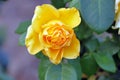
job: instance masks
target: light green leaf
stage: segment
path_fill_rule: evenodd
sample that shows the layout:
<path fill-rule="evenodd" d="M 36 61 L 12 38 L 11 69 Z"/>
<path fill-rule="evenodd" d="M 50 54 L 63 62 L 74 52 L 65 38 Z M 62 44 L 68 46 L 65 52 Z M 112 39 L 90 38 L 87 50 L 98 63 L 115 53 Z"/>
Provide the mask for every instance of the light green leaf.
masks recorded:
<path fill-rule="evenodd" d="M 73 60 L 69 60 L 69 62 L 75 69 L 77 73 L 78 79 L 79 80 L 81 80 L 82 76 L 82 73 L 81 69 L 80 60 L 79 59 L 75 59 Z"/>
<path fill-rule="evenodd" d="M 111 55 L 109 54 L 103 53 L 105 54 L 98 52 L 100 53 L 94 53 L 93 55 L 98 65 L 103 69 L 110 72 L 116 72 L 117 69 L 116 68 L 115 63 Z"/>
<path fill-rule="evenodd" d="M 62 64 L 62 80 L 77 80 L 77 75 L 75 69 L 69 64 Z"/>
<path fill-rule="evenodd" d="M 75 69 L 69 64 L 61 64 L 63 65 L 60 64 L 58 65 L 53 65 L 49 67 L 47 71 L 45 76 L 45 80 L 77 80 L 77 75 Z"/>
<path fill-rule="evenodd" d="M 82 72 L 89 76 L 90 76 L 96 73 L 98 69 L 98 66 L 95 60 L 91 54 L 89 54 L 84 56 L 80 59 L 80 63 L 82 68 Z"/>
<path fill-rule="evenodd" d="M 80 11 L 83 18 L 88 25 L 91 29 L 98 33 L 101 33 L 105 31 L 110 27 L 114 20 L 115 10 L 114 11 L 115 1 L 113 0 L 80 0 Z"/>
<path fill-rule="evenodd" d="M 85 45 L 90 52 L 92 52 L 96 50 L 99 46 L 99 41 L 97 39 L 91 38 L 93 39 L 88 39 L 85 43 Z"/>
<path fill-rule="evenodd" d="M 71 3 L 70 1 L 68 6 L 71 7 L 77 7 L 75 8 L 80 9 L 80 1 L 78 0 L 72 0 Z"/>
<path fill-rule="evenodd" d="M 51 66 L 47 69 L 47 71 L 45 76 L 45 80 L 61 80 L 62 73 L 61 70 L 62 72 L 61 65 L 53 65 Z"/>
<path fill-rule="evenodd" d="M 25 46 L 25 42 L 26 32 L 24 32 L 24 33 L 20 35 L 18 44 L 21 46 Z"/>
<path fill-rule="evenodd" d="M 31 22 L 32 21 L 24 21 L 26 22 L 21 22 L 19 26 L 16 30 L 15 32 L 18 34 L 24 34 L 22 33 L 27 32 L 27 28 L 30 26 Z"/>
<path fill-rule="evenodd" d="M 45 58 L 41 59 L 41 60 L 39 64 L 39 70 L 38 68 L 39 79 L 41 80 L 45 80 L 45 75 L 48 68 L 48 67 L 52 65 L 52 64 L 49 60 L 48 58 Z"/>

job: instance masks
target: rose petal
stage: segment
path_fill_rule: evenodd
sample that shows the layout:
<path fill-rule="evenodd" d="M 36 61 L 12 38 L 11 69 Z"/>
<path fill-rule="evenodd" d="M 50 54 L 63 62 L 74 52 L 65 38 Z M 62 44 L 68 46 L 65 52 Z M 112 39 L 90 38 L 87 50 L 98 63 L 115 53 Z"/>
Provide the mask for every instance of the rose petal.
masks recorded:
<path fill-rule="evenodd" d="M 55 9 L 52 5 L 46 4 L 45 4 L 41 6 L 37 6 L 35 10 L 35 13 L 32 20 L 32 26 L 35 31 L 39 33 L 40 31 L 40 27 L 45 24 L 51 20 L 53 20 L 59 17 L 59 13 L 56 8 Z"/>
<path fill-rule="evenodd" d="M 63 55 L 63 49 L 52 49 L 48 48 L 50 49 L 45 49 L 45 53 L 49 58 L 51 62 L 55 64 L 59 64 L 61 62 Z"/>
<path fill-rule="evenodd" d="M 34 55 L 43 49 L 43 47 L 39 40 L 39 38 L 38 34 L 34 32 L 31 26 L 30 25 L 27 31 L 26 40 L 25 38 L 25 43 L 30 54 Z"/>
<path fill-rule="evenodd" d="M 58 10 L 60 14 L 60 19 L 63 23 L 67 25 L 71 28 L 73 28 L 79 25 L 81 21 L 80 14 L 79 16 L 79 11 L 75 8 L 69 8 L 65 9 L 67 8 L 62 8 Z"/>
<path fill-rule="evenodd" d="M 120 0 L 115 0 L 115 13 L 119 11 L 118 10 L 119 5 L 118 5 L 120 2 Z"/>
<path fill-rule="evenodd" d="M 75 37 L 75 34 L 72 39 L 71 45 L 64 48 L 64 50 L 63 57 L 69 59 L 74 59 L 78 57 L 80 53 L 80 44 L 79 40 Z"/>

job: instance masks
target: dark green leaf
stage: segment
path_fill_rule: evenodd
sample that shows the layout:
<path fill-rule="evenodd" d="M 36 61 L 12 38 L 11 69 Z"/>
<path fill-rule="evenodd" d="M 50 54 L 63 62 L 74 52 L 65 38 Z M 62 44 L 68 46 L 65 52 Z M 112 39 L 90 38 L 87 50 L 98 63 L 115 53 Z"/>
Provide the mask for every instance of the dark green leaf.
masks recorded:
<path fill-rule="evenodd" d="M 57 8 L 61 8 L 66 6 L 65 5 L 64 0 L 51 0 L 51 4 Z"/>
<path fill-rule="evenodd" d="M 75 69 L 77 73 L 78 79 L 79 80 L 81 80 L 82 74 L 81 68 L 80 61 L 79 59 L 74 59 L 76 60 L 69 60 L 69 62 Z"/>
<path fill-rule="evenodd" d="M 64 0 L 64 3 L 68 3 L 69 2 L 73 0 Z"/>
<path fill-rule="evenodd" d="M 81 26 L 79 26 L 74 29 L 77 36 L 80 40 L 85 39 L 91 36 L 92 34 L 92 32 L 89 28 L 84 22 L 83 19 L 81 23 L 80 25 Z"/>
<path fill-rule="evenodd" d="M 120 47 L 118 46 L 119 45 L 111 41 L 107 41 L 103 42 L 100 46 L 99 51 L 101 51 L 103 53 L 114 55 L 115 54 L 119 51 Z"/>
<path fill-rule="evenodd" d="M 69 64 L 61 64 L 63 65 L 60 64 L 58 65 L 53 65 L 48 68 L 45 78 L 45 80 L 77 80 L 77 75 L 75 69 Z"/>
<path fill-rule="evenodd" d="M 43 58 L 45 59 L 41 59 L 39 66 L 39 71 L 38 69 L 39 73 L 38 71 L 39 77 L 40 80 L 45 80 L 45 75 L 48 68 L 48 67 L 52 65 L 50 61 L 48 60 L 50 59 Z"/>
<path fill-rule="evenodd" d="M 96 32 L 101 33 L 105 31 L 110 27 L 111 27 L 110 25 L 112 24 L 114 20 L 115 10 L 114 11 L 115 1 L 113 0 L 80 0 L 80 11 L 82 16 L 85 21 L 89 26 L 89 27 L 95 31 Z"/>
<path fill-rule="evenodd" d="M 69 7 L 77 7 L 75 8 L 80 9 L 80 1 L 78 0 L 71 0 L 73 1 L 69 2 Z"/>
<path fill-rule="evenodd" d="M 99 46 L 99 41 L 96 39 L 93 38 L 88 40 L 85 42 L 85 45 L 90 52 L 92 52 L 96 50 Z"/>
<path fill-rule="evenodd" d="M 88 54 L 90 55 L 86 55 L 81 58 L 80 63 L 82 68 L 82 72 L 89 76 L 95 74 L 98 69 L 98 66 L 95 60 L 92 55 Z"/>
<path fill-rule="evenodd" d="M 42 52 L 41 50 L 40 52 L 38 52 L 35 56 L 39 59 L 43 59 L 47 58 Z"/>
<path fill-rule="evenodd" d="M 6 0 L 0 0 L 1 1 L 8 1 Z"/>
<path fill-rule="evenodd" d="M 20 23 L 20 24 L 18 28 L 17 28 L 15 32 L 18 34 L 22 34 L 28 30 L 26 29 L 30 26 L 31 22 L 32 21 L 27 21 Z"/>
<path fill-rule="evenodd" d="M 118 54 L 119 60 L 120 58 L 120 52 L 119 50 Z"/>
<path fill-rule="evenodd" d="M 116 70 L 115 62 L 114 61 L 111 55 L 110 54 L 102 53 L 98 52 L 100 53 L 94 53 L 93 55 L 98 65 L 103 69 L 110 72 L 115 72 Z"/>
<path fill-rule="evenodd" d="M 20 35 L 18 44 L 21 46 L 25 46 L 25 42 L 26 32 Z"/>

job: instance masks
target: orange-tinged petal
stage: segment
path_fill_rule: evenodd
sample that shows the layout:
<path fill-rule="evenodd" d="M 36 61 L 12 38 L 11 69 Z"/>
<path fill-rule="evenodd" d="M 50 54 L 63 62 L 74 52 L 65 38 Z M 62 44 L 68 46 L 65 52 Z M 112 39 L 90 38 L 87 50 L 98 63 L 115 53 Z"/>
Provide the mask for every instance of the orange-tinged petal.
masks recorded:
<path fill-rule="evenodd" d="M 25 43 L 30 54 L 34 55 L 43 49 L 43 47 L 41 43 L 40 45 L 39 36 L 36 32 L 35 34 L 35 32 L 32 28 L 31 26 L 30 26 L 27 31 L 26 40 L 25 38 Z"/>
<path fill-rule="evenodd" d="M 45 54 L 51 59 L 55 59 L 60 51 L 59 49 L 55 49 L 45 48 L 44 51 L 45 49 Z"/>
<path fill-rule="evenodd" d="M 56 58 L 56 59 L 50 61 L 53 62 L 55 64 L 59 64 L 61 62 L 63 55 L 63 49 L 61 49 L 59 53 Z"/>
<path fill-rule="evenodd" d="M 45 53 L 49 58 L 51 62 L 55 64 L 59 64 L 61 62 L 63 55 L 63 50 L 61 49 L 54 49 L 46 48 L 45 51 L 44 55 Z"/>
<path fill-rule="evenodd" d="M 80 43 L 78 39 L 77 39 L 75 35 L 74 35 L 72 39 L 71 45 L 64 48 L 64 50 L 63 57 L 69 59 L 74 59 L 78 57 L 80 53 Z"/>
<path fill-rule="evenodd" d="M 35 13 L 32 20 L 32 26 L 35 31 L 39 33 L 40 31 L 41 26 L 52 20 L 53 20 L 59 17 L 59 13 L 58 10 L 51 5 L 47 4 L 45 4 L 41 6 L 37 6 L 35 10 Z"/>
<path fill-rule="evenodd" d="M 71 28 L 73 28 L 79 25 L 81 21 L 80 15 L 78 10 L 75 8 L 61 8 L 58 10 L 60 14 L 60 19 L 63 23 L 67 25 Z"/>

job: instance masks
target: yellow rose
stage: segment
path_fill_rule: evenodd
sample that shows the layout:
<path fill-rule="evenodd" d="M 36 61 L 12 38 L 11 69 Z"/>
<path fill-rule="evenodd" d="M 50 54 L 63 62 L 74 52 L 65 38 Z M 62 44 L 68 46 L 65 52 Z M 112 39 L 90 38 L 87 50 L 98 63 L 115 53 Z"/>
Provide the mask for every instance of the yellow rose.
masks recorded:
<path fill-rule="evenodd" d="M 120 34 L 120 0 L 115 0 L 115 15 L 116 13 L 115 18 L 115 22 L 116 20 L 115 26 L 111 27 L 114 29 L 119 29 L 118 34 Z"/>
<path fill-rule="evenodd" d="M 25 43 L 30 54 L 34 55 L 38 53 L 40 51 L 42 51 L 44 55 L 48 56 L 51 62 L 55 64 L 59 64 L 61 62 L 62 58 L 73 59 L 74 59 L 79 56 L 80 52 L 80 43 L 78 39 L 77 39 L 73 30 L 73 28 L 79 25 L 81 21 L 80 14 L 79 16 L 79 11 L 75 8 L 63 8 L 57 9 L 51 5 L 47 4 L 45 4 L 41 6 L 37 6 L 35 10 L 34 17 L 33 15 L 32 23 L 29 27 L 27 31 L 26 40 L 25 38 Z"/>

